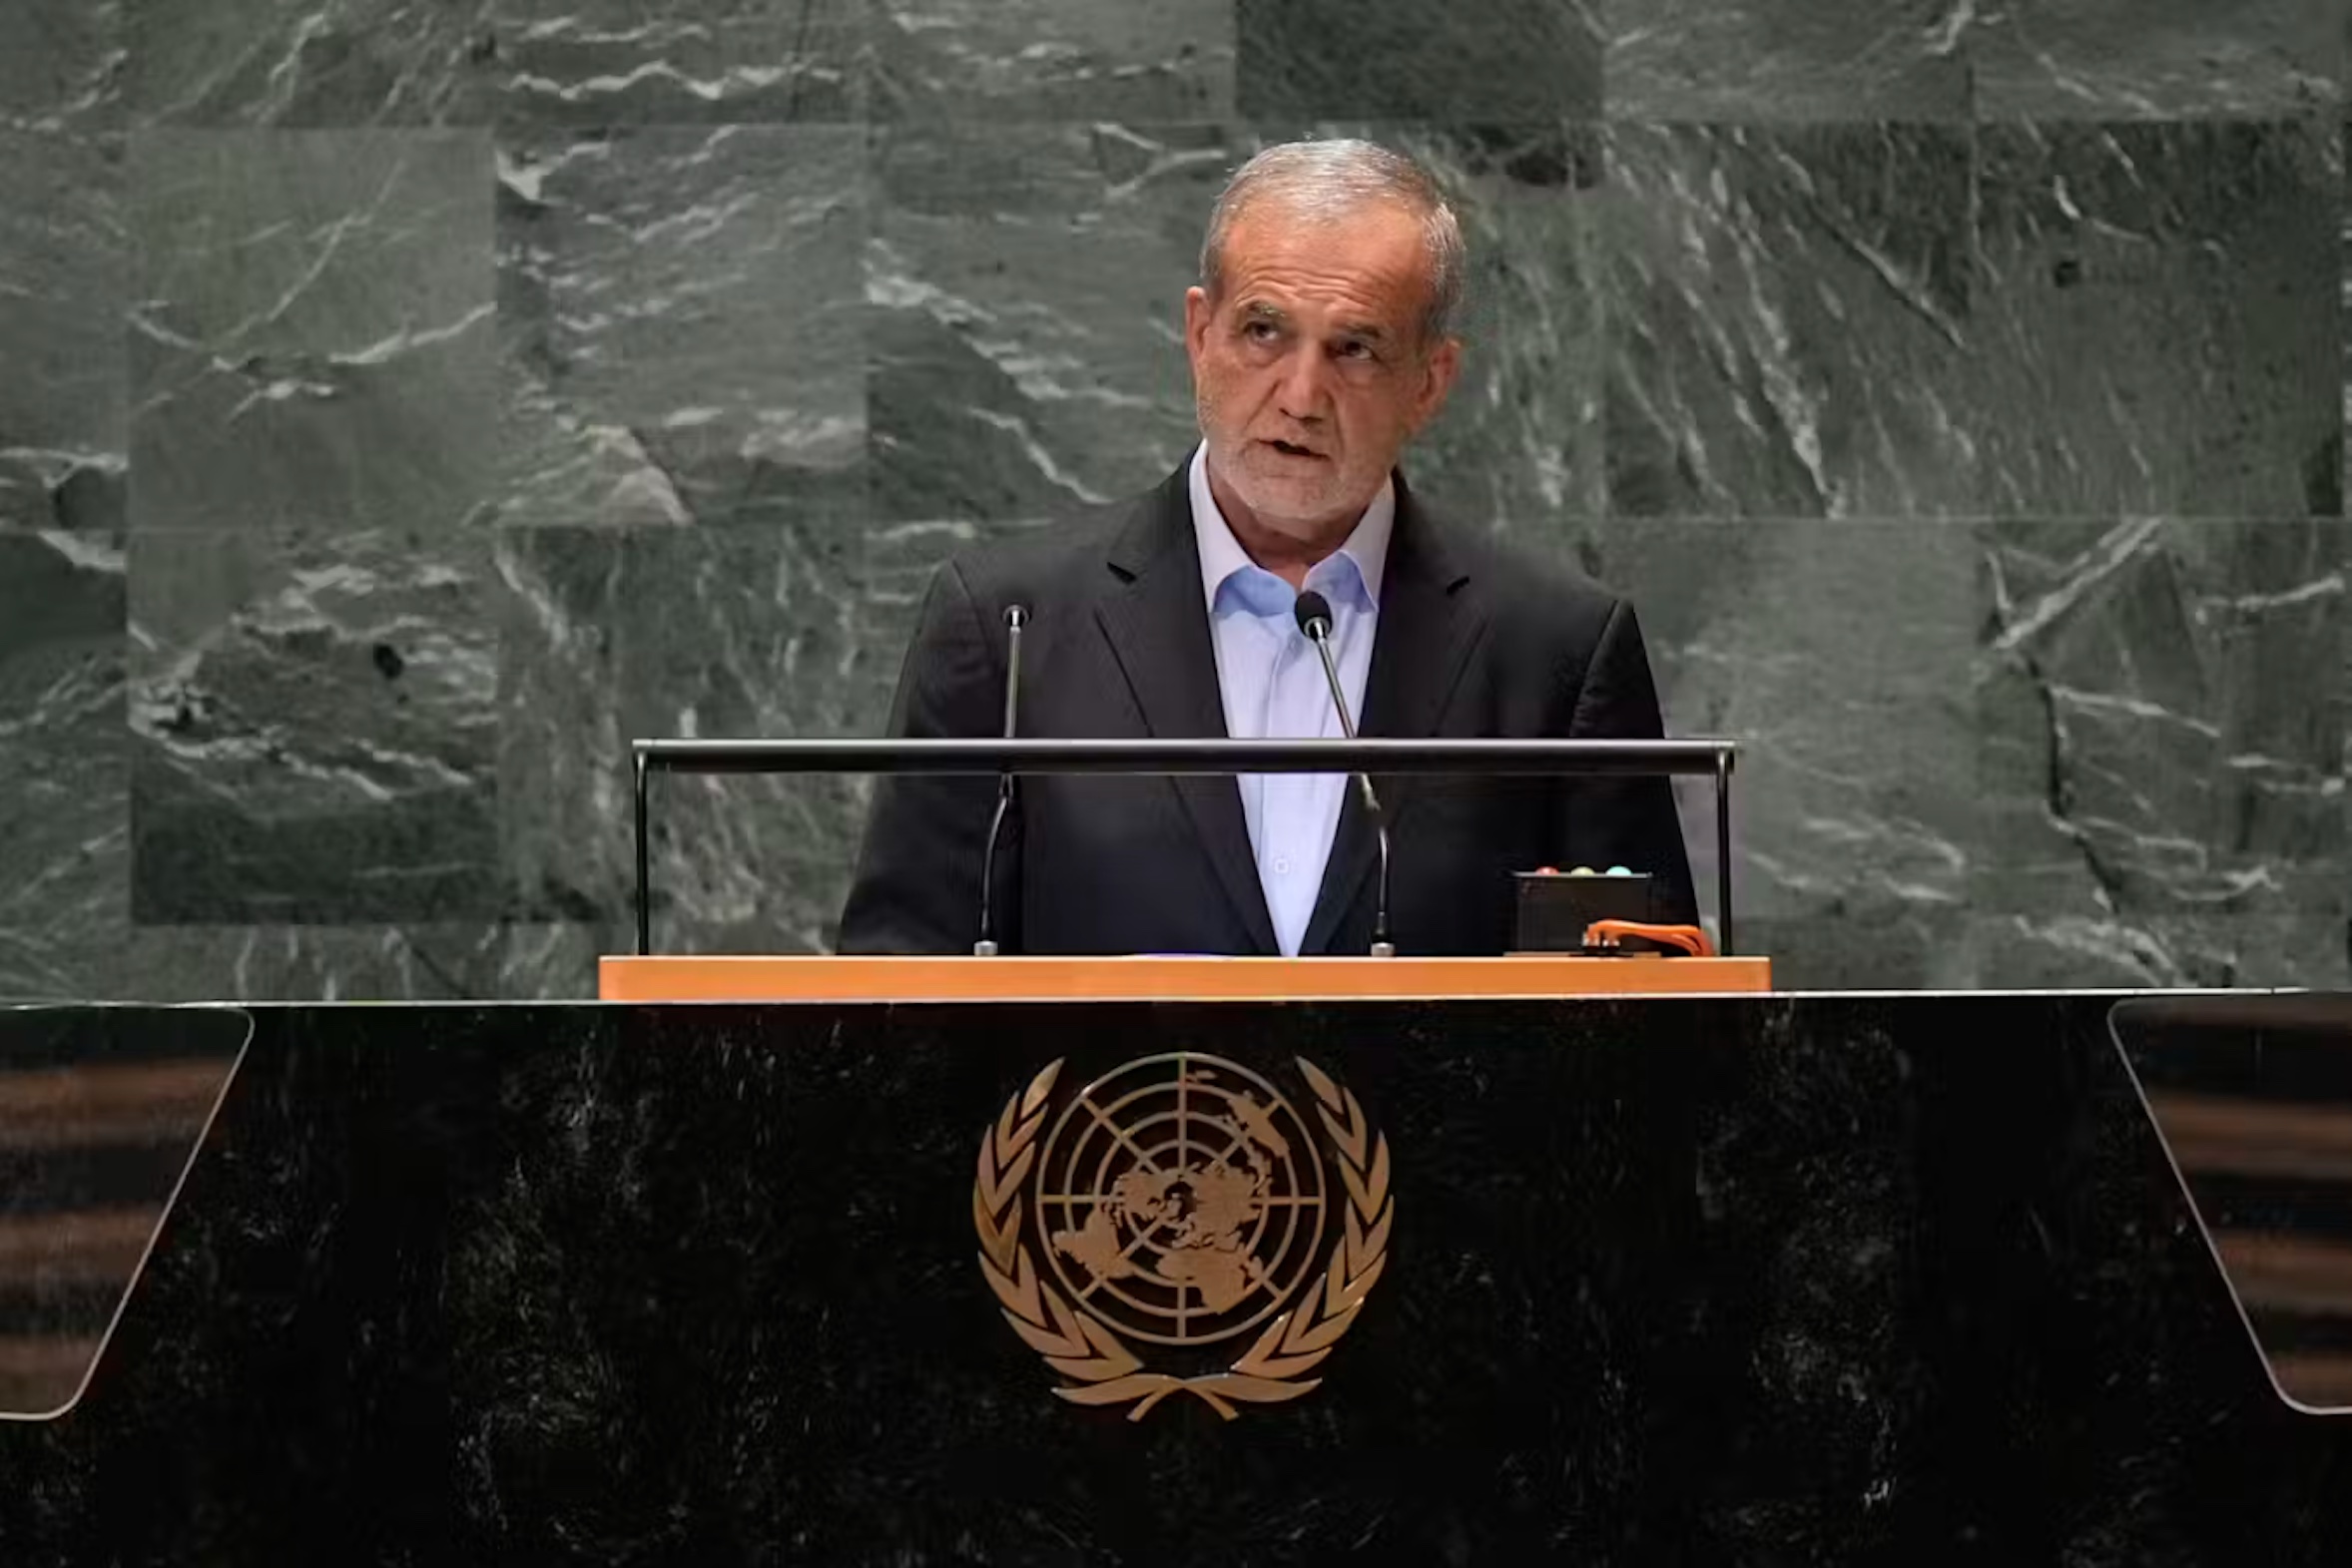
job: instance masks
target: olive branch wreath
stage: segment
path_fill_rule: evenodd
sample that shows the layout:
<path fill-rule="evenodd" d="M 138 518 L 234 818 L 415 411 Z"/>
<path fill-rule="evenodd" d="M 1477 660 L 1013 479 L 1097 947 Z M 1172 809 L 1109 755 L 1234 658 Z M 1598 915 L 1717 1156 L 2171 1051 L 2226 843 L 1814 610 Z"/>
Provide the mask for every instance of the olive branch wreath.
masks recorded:
<path fill-rule="evenodd" d="M 1345 1228 L 1321 1280 L 1310 1284 L 1299 1303 L 1279 1314 L 1226 1371 L 1183 1378 L 1150 1370 L 1105 1323 L 1073 1307 L 1038 1270 L 1022 1240 L 1022 1185 L 1033 1166 L 1051 1091 L 1064 1061 L 1051 1062 L 1007 1105 L 981 1143 L 972 1203 L 982 1273 L 1015 1332 L 1069 1382 L 1053 1389 L 1064 1400 L 1094 1407 L 1133 1401 L 1128 1419 L 1139 1420 L 1157 1403 L 1176 1392 L 1195 1394 L 1229 1421 L 1239 1415 L 1237 1404 L 1294 1400 L 1320 1385 L 1321 1377 L 1306 1377 L 1346 1334 L 1383 1271 L 1394 1214 L 1389 1146 L 1371 1127 L 1356 1097 L 1303 1057 L 1296 1064 L 1313 1092 L 1346 1190 Z"/>

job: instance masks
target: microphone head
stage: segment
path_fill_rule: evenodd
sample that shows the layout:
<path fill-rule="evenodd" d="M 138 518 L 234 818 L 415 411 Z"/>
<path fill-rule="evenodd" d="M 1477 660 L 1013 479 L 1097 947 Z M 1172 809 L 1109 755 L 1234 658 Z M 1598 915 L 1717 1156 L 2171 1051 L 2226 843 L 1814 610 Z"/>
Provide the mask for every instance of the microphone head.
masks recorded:
<path fill-rule="evenodd" d="M 1308 590 L 1299 594 L 1294 607 L 1294 616 L 1301 631 L 1312 640 L 1328 636 L 1334 624 L 1332 610 L 1327 598 L 1318 591 Z"/>
<path fill-rule="evenodd" d="M 1018 629 L 1026 625 L 1030 615 L 1025 607 L 1019 604 L 1007 605 L 1003 613 L 1003 618 L 1008 629 Z"/>

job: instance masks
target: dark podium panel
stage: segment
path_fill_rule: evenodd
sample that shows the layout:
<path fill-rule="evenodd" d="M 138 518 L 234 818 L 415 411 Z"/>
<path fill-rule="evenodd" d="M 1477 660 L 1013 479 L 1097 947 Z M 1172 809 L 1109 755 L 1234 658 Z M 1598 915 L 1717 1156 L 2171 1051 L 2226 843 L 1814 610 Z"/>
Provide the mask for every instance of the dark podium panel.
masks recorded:
<path fill-rule="evenodd" d="M 2296 1412 L 2275 1393 L 2108 1028 L 2113 997 L 1961 995 L 1448 1004 L 267 1007 L 81 1400 L 57 1420 L 0 1423 L 0 1562 L 225 1564 L 309 1562 L 997 1564 L 1617 1563 L 2341 1563 L 2352 1560 L 2352 1423 Z M 1055 1395 L 1069 1381 L 1009 1324 L 974 1226 L 978 1160 L 1051 1061 L 1058 1096 L 1142 1058 L 1209 1052 L 1302 1114 L 1278 1128 L 1227 1098 L 1228 1119 L 1299 1146 L 1320 1114 L 1303 1057 L 1354 1100 L 1391 1153 L 1383 1269 L 1302 1396 L 1221 1414 L 1197 1396 L 1087 1408 Z M 1083 1228 L 1069 1208 L 1029 1229 Z"/>

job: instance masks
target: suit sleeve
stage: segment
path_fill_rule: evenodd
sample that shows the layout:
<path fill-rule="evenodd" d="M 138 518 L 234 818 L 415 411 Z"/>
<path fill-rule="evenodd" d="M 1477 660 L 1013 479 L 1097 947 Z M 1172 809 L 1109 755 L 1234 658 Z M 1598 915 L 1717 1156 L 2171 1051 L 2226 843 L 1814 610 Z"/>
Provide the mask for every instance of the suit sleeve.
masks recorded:
<path fill-rule="evenodd" d="M 1562 865 L 1587 864 L 1600 868 L 1620 863 L 1656 877 L 1655 914 L 1671 923 L 1697 923 L 1697 906 L 1686 848 L 1669 778 L 1575 778 L 1562 782 L 1557 829 Z M 1572 739 L 1664 739 L 1662 716 L 1643 641 L 1631 603 L 1619 599 L 1611 610 L 1590 658 L 1575 702 L 1568 737 Z"/>
<path fill-rule="evenodd" d="M 842 953 L 967 953 L 975 937 L 983 850 L 998 787 L 992 776 L 932 775 L 878 778 L 838 943 Z M 1003 708 L 1001 661 L 959 571 L 951 561 L 934 573 L 893 699 L 886 732 L 892 738 L 981 738 L 1000 734 Z M 1009 817 L 998 846 L 994 914 L 998 939 L 1008 951 L 1018 946 L 1018 812 Z"/>

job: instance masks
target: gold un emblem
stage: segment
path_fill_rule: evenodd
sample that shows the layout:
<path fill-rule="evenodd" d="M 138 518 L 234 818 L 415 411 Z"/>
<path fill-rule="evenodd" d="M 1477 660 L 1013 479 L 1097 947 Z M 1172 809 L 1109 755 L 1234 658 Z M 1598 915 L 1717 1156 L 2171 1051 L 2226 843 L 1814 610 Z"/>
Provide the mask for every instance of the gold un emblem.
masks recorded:
<path fill-rule="evenodd" d="M 1065 1380 L 1054 1392 L 1081 1405 L 1128 1405 L 1135 1420 L 1172 1393 L 1192 1393 L 1232 1420 L 1241 1404 L 1293 1400 L 1320 1385 L 1313 1372 L 1351 1326 L 1383 1269 L 1393 1218 L 1388 1143 L 1372 1130 L 1355 1096 L 1302 1057 L 1296 1067 L 1314 1097 L 1314 1127 L 1258 1073 L 1221 1057 L 1181 1051 L 1134 1060 L 1096 1079 L 1054 1113 L 1052 1090 L 1064 1062 L 1052 1062 L 1004 1110 L 982 1141 L 972 1202 L 982 1271 L 1014 1330 Z M 1226 1361 L 1225 1342 L 1247 1347 Z"/>

